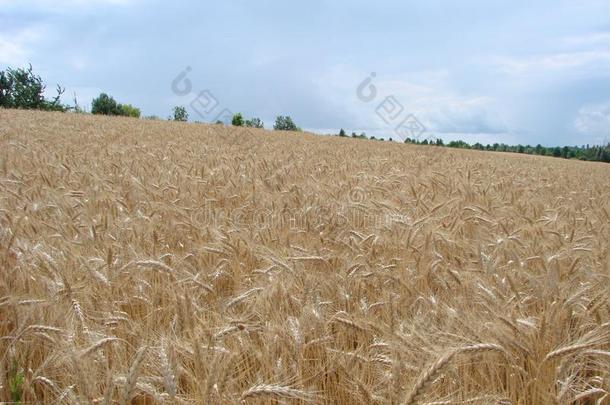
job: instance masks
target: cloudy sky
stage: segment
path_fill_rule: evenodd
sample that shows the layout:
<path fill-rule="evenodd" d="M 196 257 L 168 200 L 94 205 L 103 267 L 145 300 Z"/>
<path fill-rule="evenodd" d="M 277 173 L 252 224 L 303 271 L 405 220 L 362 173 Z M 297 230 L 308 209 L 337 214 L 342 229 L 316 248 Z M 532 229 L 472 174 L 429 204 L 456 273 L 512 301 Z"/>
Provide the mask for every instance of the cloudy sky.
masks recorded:
<path fill-rule="evenodd" d="M 276 115 L 290 115 L 300 127 L 324 133 L 341 129 L 391 137 L 402 118 L 411 115 L 424 125 L 428 133 L 449 140 L 557 145 L 595 144 L 610 140 L 610 0 L 511 0 L 413 1 L 313 0 L 298 2 L 271 0 L 181 1 L 127 0 L 0 0 L 0 69 L 31 64 L 52 89 L 57 82 L 68 88 L 64 100 L 70 103 L 75 92 L 80 104 L 90 105 L 92 97 L 105 91 L 120 101 L 141 107 L 144 115 L 168 116 L 173 105 L 189 106 L 191 120 L 210 121 L 224 110 L 262 118 L 270 127 Z"/>

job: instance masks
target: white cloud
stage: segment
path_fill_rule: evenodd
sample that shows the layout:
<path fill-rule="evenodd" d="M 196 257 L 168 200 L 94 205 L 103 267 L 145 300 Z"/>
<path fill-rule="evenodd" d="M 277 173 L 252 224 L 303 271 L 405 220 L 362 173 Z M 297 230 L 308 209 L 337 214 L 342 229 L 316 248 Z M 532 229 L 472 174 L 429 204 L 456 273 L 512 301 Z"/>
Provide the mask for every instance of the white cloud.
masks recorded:
<path fill-rule="evenodd" d="M 515 76 L 530 75 L 545 75 L 549 73 L 567 71 L 574 69 L 586 67 L 606 67 L 610 66 L 610 51 L 604 50 L 595 50 L 593 51 L 569 52 L 534 56 L 525 58 L 510 58 L 504 57 L 496 58 L 490 63 L 496 66 L 502 73 Z"/>
<path fill-rule="evenodd" d="M 571 46 L 577 46 L 596 45 L 610 43 L 610 32 L 597 32 L 583 35 L 573 36 L 565 38 L 563 41 L 566 45 Z"/>
<path fill-rule="evenodd" d="M 606 143 L 610 138 L 610 100 L 609 102 L 600 104 L 590 105 L 583 106 L 578 112 L 578 116 L 574 124 L 577 130 L 581 133 L 593 138 L 597 144 Z"/>
<path fill-rule="evenodd" d="M 31 27 L 11 33 L 5 32 L 6 33 L 0 32 L 0 63 L 12 66 L 18 66 L 27 64 L 32 52 L 31 48 L 41 39 L 44 37 L 44 29 L 41 27 Z"/>
<path fill-rule="evenodd" d="M 0 0 L 0 7 L 9 8 L 39 9 L 41 8 L 50 9 L 80 7 L 98 5 L 126 5 L 132 2 L 130 0 Z"/>
<path fill-rule="evenodd" d="M 478 140 L 498 138 L 498 134 L 504 134 L 509 130 L 497 109 L 497 101 L 491 97 L 474 94 L 460 94 L 451 84 L 453 79 L 447 70 L 439 70 L 388 76 L 377 72 L 371 83 L 376 90 L 376 97 L 368 102 L 360 100 L 357 94 L 358 86 L 371 74 L 367 72 L 358 72 L 347 66 L 335 66 L 316 79 L 316 87 L 320 97 L 348 117 L 349 127 L 345 128 L 349 133 L 365 131 L 369 136 L 398 138 L 394 130 L 407 116 L 412 115 L 427 129 L 423 137 L 433 135 L 446 139 L 474 139 Z M 383 110 L 379 107 L 387 98 L 393 96 L 392 102 L 397 118 L 385 121 L 377 112 Z M 315 132 L 328 133 L 336 133 L 339 129 L 318 128 Z M 368 94 L 368 89 L 364 88 L 364 94 Z"/>

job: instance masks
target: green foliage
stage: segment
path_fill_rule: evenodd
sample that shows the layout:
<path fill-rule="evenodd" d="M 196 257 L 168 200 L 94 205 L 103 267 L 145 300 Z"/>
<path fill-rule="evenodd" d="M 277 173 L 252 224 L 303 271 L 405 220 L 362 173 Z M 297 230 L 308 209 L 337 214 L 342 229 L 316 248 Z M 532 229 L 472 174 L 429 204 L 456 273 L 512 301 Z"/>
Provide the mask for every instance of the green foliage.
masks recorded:
<path fill-rule="evenodd" d="M 556 147 L 552 149 L 552 156 L 556 157 L 560 157 L 561 155 L 561 148 L 557 147 Z"/>
<path fill-rule="evenodd" d="M 339 134 L 337 134 L 341 137 L 345 137 L 347 136 L 345 131 L 343 131 L 345 130 L 341 128 Z"/>
<path fill-rule="evenodd" d="M 139 118 L 141 114 L 139 109 L 129 104 L 120 104 L 115 101 L 114 98 L 102 92 L 97 98 L 93 99 L 91 112 L 94 114 L 132 117 Z"/>
<path fill-rule="evenodd" d="M 119 106 L 121 110 L 122 115 L 130 117 L 139 118 L 140 118 L 141 113 L 140 109 L 137 108 L 129 104 L 119 104 Z"/>
<path fill-rule="evenodd" d="M 14 360 L 8 375 L 8 382 L 12 403 L 20 403 L 22 398 L 24 379 L 24 375 L 23 371 L 19 369 L 16 361 Z"/>
<path fill-rule="evenodd" d="M 257 117 L 245 121 L 245 126 L 248 127 L 257 128 L 261 129 L 264 128 L 264 124 L 262 120 L 260 118 L 256 118 Z"/>
<path fill-rule="evenodd" d="M 52 111 L 66 111 L 69 107 L 65 106 L 60 103 L 60 99 L 65 90 L 58 85 L 57 88 L 57 96 L 51 100 L 46 99 L 43 95 L 45 88 L 41 78 L 33 73 L 32 65 L 25 69 L 21 68 L 15 69 L 9 68 L 5 71 L 0 71 L 0 107 L 8 108 L 31 109 L 36 109 Z"/>
<path fill-rule="evenodd" d="M 514 145 L 500 144 L 496 143 L 492 145 L 488 145 L 484 146 L 478 142 L 472 145 L 460 140 L 449 142 L 446 146 L 454 148 L 471 149 L 506 152 L 529 154 L 558 157 L 569 159 L 576 159 L 593 161 L 610 162 L 610 144 L 603 146 L 592 146 L 588 145 L 576 146 L 550 147 L 545 147 L 540 144 L 535 146 L 527 145 Z M 415 140 L 407 138 L 404 143 L 420 143 Z"/>
<path fill-rule="evenodd" d="M 97 98 L 93 99 L 92 104 L 92 108 L 91 110 L 92 114 L 111 115 L 122 115 L 122 110 L 115 100 L 110 96 L 105 93 L 101 93 Z"/>
<path fill-rule="evenodd" d="M 181 106 L 175 106 L 173 109 L 173 120 L 175 121 L 179 121 L 184 122 L 188 121 L 188 113 L 185 107 Z"/>
<path fill-rule="evenodd" d="M 232 118 L 232 125 L 235 126 L 240 127 L 244 126 L 244 121 L 243 117 L 241 113 L 235 113 Z"/>
<path fill-rule="evenodd" d="M 296 131 L 300 130 L 289 116 L 278 116 L 274 124 L 274 130 L 283 131 Z"/>

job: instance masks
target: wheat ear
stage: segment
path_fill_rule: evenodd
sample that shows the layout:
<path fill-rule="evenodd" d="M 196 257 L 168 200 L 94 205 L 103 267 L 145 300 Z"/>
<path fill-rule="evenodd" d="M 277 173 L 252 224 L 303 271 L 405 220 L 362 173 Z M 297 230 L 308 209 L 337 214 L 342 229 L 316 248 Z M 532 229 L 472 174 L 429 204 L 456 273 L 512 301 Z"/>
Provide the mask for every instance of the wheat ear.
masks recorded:
<path fill-rule="evenodd" d="M 476 345 L 461 347 L 450 351 L 440 357 L 427 369 L 422 373 L 402 404 L 409 405 L 415 403 L 417 399 L 426 389 L 433 379 L 456 355 L 465 353 L 482 352 L 492 351 L 505 353 L 505 350 L 500 346 L 496 344 L 480 344 Z"/>

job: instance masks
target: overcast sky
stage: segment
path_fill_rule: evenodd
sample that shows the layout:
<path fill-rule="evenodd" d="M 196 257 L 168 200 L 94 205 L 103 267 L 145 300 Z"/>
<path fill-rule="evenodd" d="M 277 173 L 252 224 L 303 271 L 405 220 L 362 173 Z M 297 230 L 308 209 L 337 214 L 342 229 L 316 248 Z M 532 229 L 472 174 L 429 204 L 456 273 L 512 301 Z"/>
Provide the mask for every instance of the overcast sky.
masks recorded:
<path fill-rule="evenodd" d="M 557 145 L 595 144 L 610 140 L 610 0 L 530 0 L 394 1 L 326 0 L 292 1 L 266 0 L 188 1 L 96 0 L 0 0 L 0 68 L 23 66 L 30 62 L 52 89 L 57 82 L 68 88 L 63 101 L 70 102 L 75 92 L 79 102 L 90 108 L 91 98 L 102 91 L 141 108 L 144 115 L 168 116 L 173 105 L 189 106 L 191 120 L 210 121 L 224 109 L 262 118 L 269 128 L 276 115 L 290 115 L 300 127 L 325 134 L 341 129 L 391 137 L 397 122 L 394 116 L 411 114 L 425 126 L 427 133 L 449 140 Z M 215 110 L 206 114 L 200 92 L 209 89 L 207 106 Z M 188 68 L 186 80 L 179 80 L 173 90 L 172 81 Z M 393 116 L 388 123 L 378 113 L 380 109 Z M 359 85 L 373 73 L 375 77 L 358 92 Z M 384 103 L 392 96 L 394 110 Z M 376 92 L 370 101 L 371 85 Z"/>

